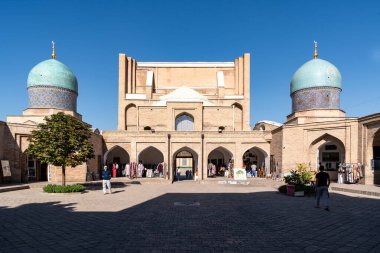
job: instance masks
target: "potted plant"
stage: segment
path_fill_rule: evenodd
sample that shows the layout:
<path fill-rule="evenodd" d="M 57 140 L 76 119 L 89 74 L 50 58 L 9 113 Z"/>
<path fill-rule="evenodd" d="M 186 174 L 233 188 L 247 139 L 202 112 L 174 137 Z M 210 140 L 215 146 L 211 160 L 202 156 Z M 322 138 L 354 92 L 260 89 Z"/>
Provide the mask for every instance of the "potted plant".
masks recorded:
<path fill-rule="evenodd" d="M 292 170 L 290 171 L 290 175 L 284 177 L 285 181 L 287 185 L 287 195 L 292 196 L 304 196 L 305 190 L 307 184 L 310 184 L 311 181 L 313 176 L 311 172 L 307 169 L 307 165 L 303 163 L 298 163 L 297 165 L 297 169 Z"/>

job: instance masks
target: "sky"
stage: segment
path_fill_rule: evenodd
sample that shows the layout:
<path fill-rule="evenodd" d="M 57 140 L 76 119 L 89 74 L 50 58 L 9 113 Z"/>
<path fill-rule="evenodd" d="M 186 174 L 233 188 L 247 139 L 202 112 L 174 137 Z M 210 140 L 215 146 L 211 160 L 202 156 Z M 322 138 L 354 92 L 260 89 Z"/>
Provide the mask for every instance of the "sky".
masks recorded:
<path fill-rule="evenodd" d="M 65 64 L 75 73 L 79 83 L 78 111 L 86 122 L 101 130 L 117 130 L 118 53 L 124 53 L 140 61 L 212 61 L 231 61 L 247 52 L 251 54 L 251 110 L 250 122 L 252 126 L 260 120 L 270 120 L 283 123 L 291 112 L 290 81 L 296 70 L 303 64 L 313 58 L 313 40 L 318 41 L 319 57 L 332 63 L 340 70 L 342 77 L 341 109 L 350 117 L 359 117 L 380 112 L 380 26 L 380 1 L 361 0 L 355 1 L 327 0 L 310 1 L 306 0 L 214 0 L 168 0 L 154 1 L 142 0 L 130 1 L 94 0 L 88 1 L 0 0 L 0 121 L 5 121 L 7 115 L 22 115 L 22 111 L 28 107 L 27 78 L 29 71 L 38 63 L 51 57 L 51 41 L 55 40 L 57 59 Z"/>

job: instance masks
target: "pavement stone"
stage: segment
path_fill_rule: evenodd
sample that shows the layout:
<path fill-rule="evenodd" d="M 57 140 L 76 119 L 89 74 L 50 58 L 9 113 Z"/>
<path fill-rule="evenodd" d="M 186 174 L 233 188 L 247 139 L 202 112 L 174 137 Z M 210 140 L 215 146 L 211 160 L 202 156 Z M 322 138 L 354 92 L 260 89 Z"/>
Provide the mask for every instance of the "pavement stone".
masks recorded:
<path fill-rule="evenodd" d="M 0 194 L 0 252 L 182 252 L 337 252 L 380 252 L 380 232 L 378 228 L 380 224 L 380 198 L 347 192 L 332 191 L 330 201 L 331 212 L 314 208 L 314 197 L 290 197 L 277 193 L 274 184 L 254 186 L 250 185 L 208 184 L 178 182 L 173 184 L 116 184 L 112 194 L 103 195 L 100 186 L 93 185 L 84 194 L 48 194 L 36 187 L 18 191 L 4 192 Z"/>

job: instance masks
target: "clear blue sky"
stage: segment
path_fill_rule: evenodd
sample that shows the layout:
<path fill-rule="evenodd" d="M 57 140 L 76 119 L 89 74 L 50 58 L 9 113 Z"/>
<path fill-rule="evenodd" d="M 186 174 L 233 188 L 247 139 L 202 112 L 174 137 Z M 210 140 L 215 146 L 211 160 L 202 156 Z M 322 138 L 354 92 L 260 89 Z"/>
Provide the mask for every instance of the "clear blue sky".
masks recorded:
<path fill-rule="evenodd" d="M 314 1 L 296 0 L 260 1 L 184 0 L 150 1 L 146 0 L 126 1 L 62 1 L 0 0 L 0 120 L 6 121 L 6 115 L 20 115 L 28 105 L 26 85 L 28 73 L 34 65 L 51 57 L 51 39 L 56 42 L 58 60 L 70 67 L 78 78 L 79 85 L 78 112 L 82 114 L 85 121 L 100 129 L 117 129 L 118 53 L 124 53 L 140 61 L 231 61 L 245 52 L 251 53 L 251 125 L 260 120 L 271 120 L 283 122 L 291 111 L 291 102 L 289 94 L 291 77 L 299 67 L 313 57 L 313 39 L 319 42 L 319 58 L 327 60 L 337 66 L 343 76 L 343 91 L 341 95 L 341 107 L 348 115 L 357 117 L 380 112 L 380 19 L 380 1 L 360 1 L 322 0 Z"/>

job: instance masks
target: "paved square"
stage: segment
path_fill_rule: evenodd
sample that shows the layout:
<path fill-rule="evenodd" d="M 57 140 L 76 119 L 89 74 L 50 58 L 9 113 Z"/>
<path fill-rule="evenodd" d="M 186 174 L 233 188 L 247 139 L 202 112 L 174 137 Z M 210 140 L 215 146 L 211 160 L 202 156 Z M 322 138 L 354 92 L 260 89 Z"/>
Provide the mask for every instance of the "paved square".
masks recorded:
<path fill-rule="evenodd" d="M 133 184 L 113 188 L 113 194 L 103 194 L 100 188 L 94 188 L 82 194 L 47 194 L 38 189 L 32 189 L 0 193 L 0 252 L 232 252 L 380 252 L 380 199 L 336 193 L 331 193 L 331 212 L 313 208 L 315 199 L 308 197 L 294 198 L 279 194 L 272 188 L 237 185 L 200 184 L 187 182 L 180 182 L 172 184 Z"/>

